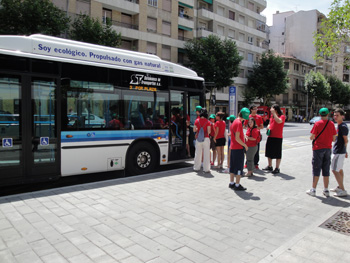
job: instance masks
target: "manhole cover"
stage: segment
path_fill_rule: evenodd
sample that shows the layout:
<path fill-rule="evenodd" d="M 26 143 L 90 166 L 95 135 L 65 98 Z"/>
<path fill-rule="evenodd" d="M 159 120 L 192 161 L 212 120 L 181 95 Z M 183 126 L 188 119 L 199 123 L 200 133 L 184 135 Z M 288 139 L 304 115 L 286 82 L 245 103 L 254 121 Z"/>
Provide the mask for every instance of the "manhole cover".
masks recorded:
<path fill-rule="evenodd" d="M 343 234 L 348 235 L 350 236 L 350 213 L 339 211 L 341 212 L 338 212 L 330 218 L 320 225 L 320 227 L 327 229 Z"/>

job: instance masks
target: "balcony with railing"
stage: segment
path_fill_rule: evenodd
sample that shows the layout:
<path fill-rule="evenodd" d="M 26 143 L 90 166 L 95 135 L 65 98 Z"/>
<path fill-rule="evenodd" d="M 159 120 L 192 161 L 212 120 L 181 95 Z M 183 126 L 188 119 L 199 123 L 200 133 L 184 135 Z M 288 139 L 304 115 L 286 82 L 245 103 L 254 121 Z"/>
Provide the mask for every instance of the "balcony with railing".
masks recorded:
<path fill-rule="evenodd" d="M 127 28 L 137 30 L 139 29 L 139 26 L 134 24 L 126 23 L 112 20 L 111 23 L 112 21 L 112 25 L 119 27 Z"/>

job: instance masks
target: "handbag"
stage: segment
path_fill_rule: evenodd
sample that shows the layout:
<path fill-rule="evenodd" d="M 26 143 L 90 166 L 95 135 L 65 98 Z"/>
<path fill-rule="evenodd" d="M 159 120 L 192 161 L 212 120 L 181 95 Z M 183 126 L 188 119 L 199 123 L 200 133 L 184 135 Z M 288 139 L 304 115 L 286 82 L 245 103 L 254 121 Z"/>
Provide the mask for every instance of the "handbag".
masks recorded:
<path fill-rule="evenodd" d="M 322 130 L 312 142 L 312 146 L 314 146 L 314 144 L 317 139 L 322 133 L 325 129 L 328 124 L 329 120 L 328 120 L 326 124 Z"/>

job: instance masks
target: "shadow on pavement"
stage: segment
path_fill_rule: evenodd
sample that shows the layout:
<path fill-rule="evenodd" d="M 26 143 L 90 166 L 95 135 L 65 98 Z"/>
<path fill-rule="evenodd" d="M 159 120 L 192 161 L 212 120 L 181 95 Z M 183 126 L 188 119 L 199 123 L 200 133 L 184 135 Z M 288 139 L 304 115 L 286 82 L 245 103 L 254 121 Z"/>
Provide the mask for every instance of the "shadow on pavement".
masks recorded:
<path fill-rule="evenodd" d="M 261 182 L 266 180 L 268 178 L 260 176 L 256 176 L 255 172 L 253 175 L 254 176 L 245 177 L 243 178 L 247 178 L 247 179 L 256 181 Z"/>
<path fill-rule="evenodd" d="M 333 206 L 339 207 L 343 207 L 345 208 L 350 207 L 350 198 L 349 196 L 340 198 L 331 196 L 327 198 L 327 197 L 320 196 L 316 196 L 316 198 L 322 201 L 322 203 Z M 346 200 L 348 201 L 345 201 Z"/>
<path fill-rule="evenodd" d="M 260 200 L 260 197 L 256 196 L 253 196 L 253 193 L 245 191 L 235 191 L 233 188 L 232 191 L 234 191 L 237 195 L 239 197 L 245 200 L 249 200 L 258 201 Z"/>
<path fill-rule="evenodd" d="M 196 175 L 206 178 L 214 178 L 214 177 L 211 173 L 211 172 L 198 171 L 194 171 L 198 174 Z"/>
<path fill-rule="evenodd" d="M 294 177 L 283 173 L 280 173 L 276 174 L 271 174 L 271 175 L 276 177 L 280 177 L 285 180 L 293 180 L 296 178 Z"/>

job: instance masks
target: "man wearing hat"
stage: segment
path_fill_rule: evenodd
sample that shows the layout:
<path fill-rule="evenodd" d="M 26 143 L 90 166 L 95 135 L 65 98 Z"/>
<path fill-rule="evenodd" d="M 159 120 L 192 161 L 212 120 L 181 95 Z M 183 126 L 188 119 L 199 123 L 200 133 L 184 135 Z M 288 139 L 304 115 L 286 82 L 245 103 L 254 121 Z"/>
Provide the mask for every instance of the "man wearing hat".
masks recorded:
<path fill-rule="evenodd" d="M 333 122 L 328 119 L 329 111 L 327 108 L 321 108 L 319 112 L 321 116 L 321 120 L 316 122 L 312 128 L 311 133 L 310 140 L 313 140 L 313 148 L 312 169 L 313 177 L 312 188 L 306 191 L 306 193 L 312 196 L 316 196 L 316 189 L 320 174 L 322 169 L 323 180 L 324 182 L 324 188 L 323 193 L 327 198 L 329 195 L 329 190 L 328 190 L 330 170 L 332 142 L 336 140 L 336 130 Z"/>
<path fill-rule="evenodd" d="M 231 139 L 230 150 L 231 148 L 230 167 L 230 181 L 229 188 L 233 189 L 237 191 L 243 191 L 247 189 L 240 184 L 240 179 L 243 173 L 244 159 L 244 150 L 248 151 L 248 146 L 245 144 L 243 128 L 242 122 L 249 119 L 250 112 L 248 108 L 242 108 L 239 113 L 238 118 L 234 121 L 230 127 Z M 236 182 L 234 182 L 234 178 L 236 178 Z"/>
<path fill-rule="evenodd" d="M 199 104 L 197 107 L 196 105 L 196 112 L 197 118 L 195 119 L 199 119 L 200 117 L 200 115 L 202 108 Z"/>

